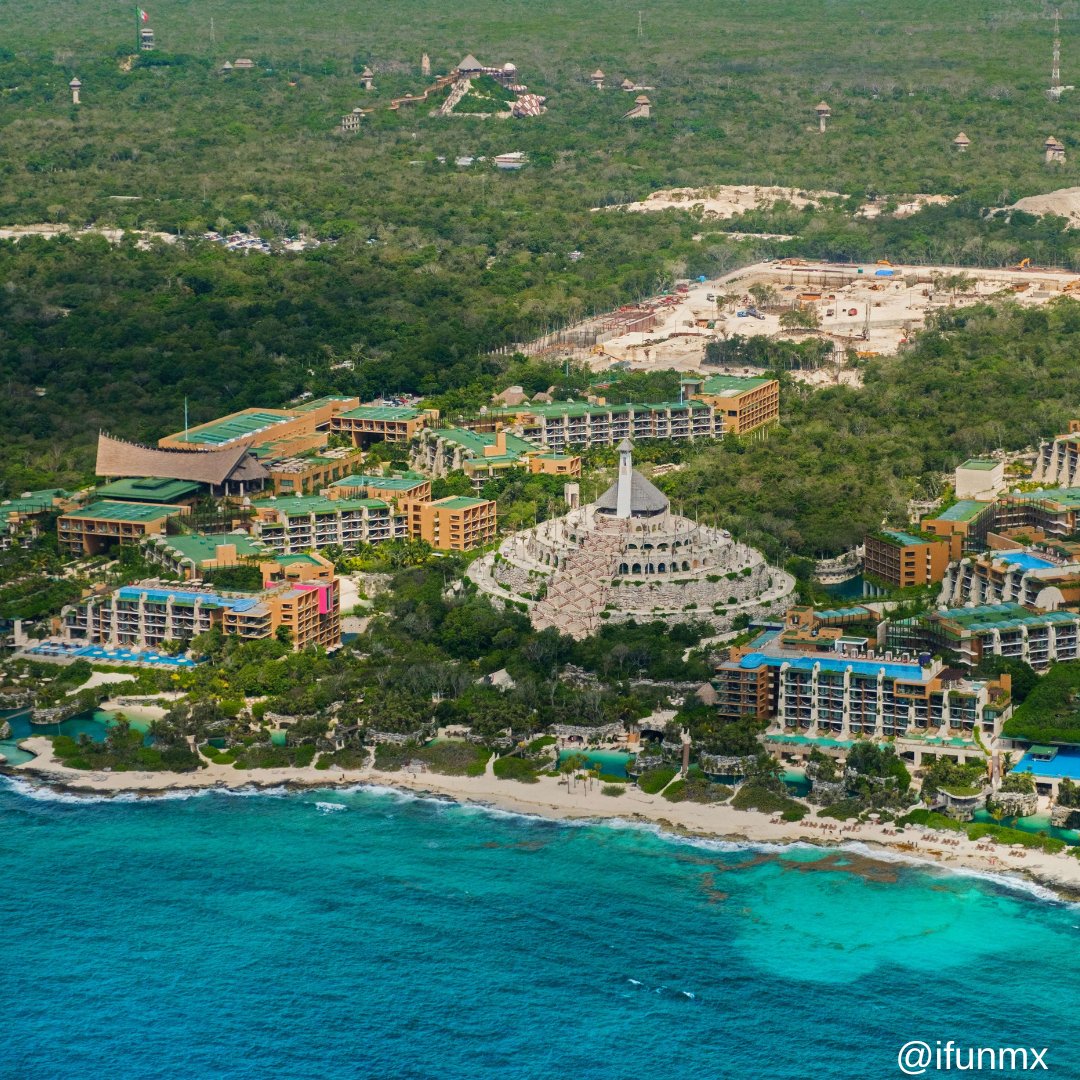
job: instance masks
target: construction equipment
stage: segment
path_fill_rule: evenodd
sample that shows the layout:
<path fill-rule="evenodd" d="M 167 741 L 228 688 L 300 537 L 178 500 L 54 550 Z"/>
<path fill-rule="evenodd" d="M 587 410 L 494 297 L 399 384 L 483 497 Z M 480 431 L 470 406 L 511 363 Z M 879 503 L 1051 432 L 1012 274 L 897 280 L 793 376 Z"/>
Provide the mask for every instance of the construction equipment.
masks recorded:
<path fill-rule="evenodd" d="M 893 265 L 890 261 L 886 260 L 878 260 L 875 265 L 885 267 L 892 267 Z"/>
<path fill-rule="evenodd" d="M 1009 268 L 1011 269 L 1018 270 L 1023 270 L 1029 268 L 1031 265 L 1031 258 L 1024 258 L 1019 263 Z"/>

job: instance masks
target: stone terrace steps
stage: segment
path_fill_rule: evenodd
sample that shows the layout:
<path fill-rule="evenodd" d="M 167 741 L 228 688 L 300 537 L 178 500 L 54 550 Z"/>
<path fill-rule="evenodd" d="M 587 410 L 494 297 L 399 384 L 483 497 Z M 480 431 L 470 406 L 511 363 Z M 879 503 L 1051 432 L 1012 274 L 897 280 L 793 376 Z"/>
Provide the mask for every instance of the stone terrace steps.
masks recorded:
<path fill-rule="evenodd" d="M 601 529 L 592 534 L 587 545 L 570 552 L 550 579 L 545 598 L 537 603 L 532 614 L 533 625 L 539 630 L 551 626 L 575 637 L 583 637 L 595 632 L 600 626 L 600 615 L 607 603 L 612 590 L 611 582 L 616 574 L 618 556 L 623 549 L 623 537 L 619 528 Z"/>

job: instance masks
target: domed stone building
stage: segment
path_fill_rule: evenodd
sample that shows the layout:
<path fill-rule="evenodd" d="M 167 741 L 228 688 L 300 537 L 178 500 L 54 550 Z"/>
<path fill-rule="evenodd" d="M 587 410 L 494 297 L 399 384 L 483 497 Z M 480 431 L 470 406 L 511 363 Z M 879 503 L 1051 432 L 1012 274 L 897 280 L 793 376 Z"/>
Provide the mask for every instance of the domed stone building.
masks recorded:
<path fill-rule="evenodd" d="M 768 565 L 759 551 L 734 541 L 725 530 L 708 527 L 672 513 L 668 498 L 632 466 L 632 445 L 626 439 L 620 446 L 618 480 L 593 503 L 506 539 L 498 550 L 473 563 L 468 575 L 480 589 L 494 598 L 527 604 L 534 627 L 552 626 L 578 637 L 596 632 L 606 620 L 709 621 L 719 631 L 726 631 L 739 613 L 756 618 L 771 612 L 780 617 L 796 584 L 790 574 Z"/>

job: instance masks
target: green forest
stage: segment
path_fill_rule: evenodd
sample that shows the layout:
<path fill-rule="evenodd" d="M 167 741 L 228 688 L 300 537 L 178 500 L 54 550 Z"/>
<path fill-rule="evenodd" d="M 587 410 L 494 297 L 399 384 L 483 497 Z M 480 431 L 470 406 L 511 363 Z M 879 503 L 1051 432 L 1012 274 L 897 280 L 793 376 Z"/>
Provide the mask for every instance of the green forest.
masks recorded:
<path fill-rule="evenodd" d="M 134 55 L 134 12 L 71 0 L 59 25 L 42 1 L 7 11 L 0 60 L 0 226 L 45 223 L 167 232 L 174 243 L 129 234 L 115 245 L 96 235 L 0 241 L 1 495 L 47 484 L 88 482 L 97 430 L 149 441 L 181 426 L 185 399 L 195 423 L 244 406 L 283 404 L 303 392 L 420 393 L 452 415 L 473 410 L 523 367 L 504 351 L 576 318 L 665 290 L 680 276 L 713 276 L 770 255 L 1000 266 L 1021 259 L 1080 268 L 1080 241 L 1059 218 L 989 212 L 1025 195 L 1075 184 L 1080 154 L 1064 121 L 1071 103 L 1046 100 L 1052 24 L 1044 10 L 1018 4 L 910 4 L 866 10 L 847 0 L 769 0 L 710 7 L 679 2 L 644 15 L 639 39 L 636 7 L 614 0 L 536 5 L 469 0 L 449 11 L 426 0 L 356 12 L 345 4 L 174 1 L 149 11 L 158 50 Z M 867 362 L 864 388 L 808 392 L 785 379 L 792 350 L 776 345 L 759 358 L 785 378 L 782 425 L 766 443 L 701 448 L 667 485 L 687 511 L 715 518 L 776 556 L 835 553 L 901 510 L 922 477 L 994 446 L 1021 446 L 1061 430 L 1079 390 L 1070 360 L 1077 309 L 1068 301 L 1044 313 L 982 307 L 951 314 L 898 357 Z M 426 50 L 438 75 L 470 51 L 493 66 L 512 59 L 530 90 L 547 96 L 548 112 L 526 121 L 430 116 L 431 103 L 389 110 L 390 98 L 423 90 L 418 58 Z M 669 185 L 776 183 L 843 194 L 811 211 L 782 206 L 716 224 L 687 209 L 648 215 L 599 211 Z M 907 218 L 854 216 L 863 199 L 917 191 L 958 196 Z M 624 75 L 652 89 L 653 118 L 623 122 L 630 95 L 591 87 L 587 74 L 600 65 L 614 88 Z M 276 253 L 244 255 L 195 238 L 210 228 L 263 235 Z M 513 149 L 529 155 L 520 173 L 454 165 L 459 154 L 486 158 Z M 1047 169 L 1040 148 L 1051 131 L 1066 142 L 1069 164 Z M 283 252 L 279 241 L 302 232 L 333 242 L 305 252 Z M 1065 10 L 1062 28 L 1065 82 L 1080 17 Z M 339 117 L 359 105 L 367 111 L 360 133 L 342 135 Z M 818 133 L 812 107 L 824 96 L 833 108 L 828 132 Z M 255 69 L 221 74 L 222 61 L 250 55 Z M 792 240 L 738 239 L 730 231 L 788 233 Z M 960 127 L 973 139 L 965 156 L 949 146 Z M 373 67 L 376 89 L 360 90 L 358 72 Z M 67 82 L 82 80 L 82 104 L 73 106 Z"/>

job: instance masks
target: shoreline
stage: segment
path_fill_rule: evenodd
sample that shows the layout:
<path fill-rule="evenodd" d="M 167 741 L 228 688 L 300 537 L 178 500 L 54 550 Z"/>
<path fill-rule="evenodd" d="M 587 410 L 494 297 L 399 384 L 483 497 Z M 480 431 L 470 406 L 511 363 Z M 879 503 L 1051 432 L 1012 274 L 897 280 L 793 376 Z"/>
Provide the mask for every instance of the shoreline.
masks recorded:
<path fill-rule="evenodd" d="M 1080 860 L 1067 853 L 1053 855 L 1032 847 L 1022 857 L 1009 847 L 972 841 L 962 834 L 936 834 L 915 826 L 895 835 L 885 831 L 889 826 L 867 823 L 858 825 L 808 816 L 801 822 L 784 822 L 764 812 L 737 810 L 727 804 L 674 803 L 629 786 L 620 797 L 603 796 L 598 785 L 580 781 L 568 789 L 565 780 L 542 776 L 535 785 L 499 779 L 489 773 L 474 778 L 433 773 L 385 772 L 370 768 L 352 770 L 303 768 L 236 770 L 230 765 L 210 764 L 194 773 L 146 772 L 93 772 L 68 768 L 54 759 L 50 740 L 35 736 L 20 742 L 39 756 L 27 763 L 2 768 L 3 775 L 75 796 L 156 798 L 183 792 L 283 789 L 296 791 L 367 786 L 385 788 L 556 821 L 620 819 L 638 824 L 650 824 L 671 835 L 696 839 L 768 845 L 808 844 L 834 849 L 853 844 L 863 845 L 872 857 L 897 858 L 1019 883 L 1035 883 L 1065 902 L 1080 902 Z"/>

